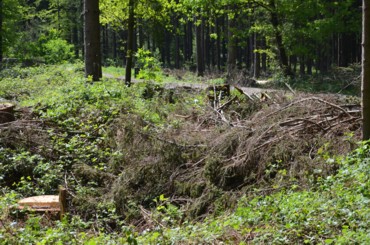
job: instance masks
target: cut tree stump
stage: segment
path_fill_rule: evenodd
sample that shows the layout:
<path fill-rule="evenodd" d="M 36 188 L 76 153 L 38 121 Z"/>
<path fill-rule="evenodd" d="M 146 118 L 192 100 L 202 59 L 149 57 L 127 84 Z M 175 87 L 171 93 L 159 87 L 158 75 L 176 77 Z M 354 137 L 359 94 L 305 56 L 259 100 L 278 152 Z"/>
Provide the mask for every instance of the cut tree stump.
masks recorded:
<path fill-rule="evenodd" d="M 62 219 L 66 212 L 66 189 L 62 187 L 59 190 L 59 195 L 48 195 L 34 196 L 23 199 L 18 202 L 18 209 L 25 210 L 29 210 L 37 212 L 59 212 L 60 214 L 60 218 Z"/>
<path fill-rule="evenodd" d="M 5 102 L 1 102 L 0 105 L 0 124 L 10 122 L 15 120 L 14 113 L 14 111 L 15 105 L 11 103 Z"/>

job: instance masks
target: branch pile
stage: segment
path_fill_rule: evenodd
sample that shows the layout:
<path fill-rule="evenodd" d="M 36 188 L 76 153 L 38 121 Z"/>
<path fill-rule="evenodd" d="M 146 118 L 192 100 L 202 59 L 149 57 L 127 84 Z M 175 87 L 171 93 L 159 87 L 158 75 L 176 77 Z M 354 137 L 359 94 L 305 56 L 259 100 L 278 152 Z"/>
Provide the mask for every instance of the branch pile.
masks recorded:
<path fill-rule="evenodd" d="M 360 104 L 351 104 L 345 103 L 345 98 L 333 95 L 309 96 L 299 95 L 293 101 L 281 103 L 282 95 L 275 94 L 267 97 L 260 103 L 268 105 L 248 118 L 232 118 L 233 110 L 225 111 L 219 111 L 215 114 L 221 123 L 228 121 L 231 127 L 213 141 L 210 153 L 203 159 L 209 159 L 216 155 L 220 159 L 212 165 L 222 165 L 218 169 L 215 185 L 228 189 L 245 185 L 252 181 L 258 181 L 271 176 L 266 176 L 267 171 L 272 165 L 279 169 L 287 169 L 293 178 L 302 177 L 304 170 L 311 171 L 318 163 L 314 155 L 320 147 L 327 142 L 332 141 L 333 152 L 342 153 L 349 151 L 352 145 L 342 140 L 347 132 L 356 131 L 360 126 Z"/>

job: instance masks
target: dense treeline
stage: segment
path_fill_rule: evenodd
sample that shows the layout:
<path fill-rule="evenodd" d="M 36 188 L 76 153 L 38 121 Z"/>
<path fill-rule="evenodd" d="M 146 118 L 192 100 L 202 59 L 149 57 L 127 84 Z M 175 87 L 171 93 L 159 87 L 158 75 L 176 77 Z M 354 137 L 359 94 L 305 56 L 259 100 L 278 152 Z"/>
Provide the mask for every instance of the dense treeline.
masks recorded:
<path fill-rule="evenodd" d="M 235 69 L 242 70 L 250 76 L 258 77 L 270 71 L 275 71 L 278 67 L 286 75 L 321 73 L 327 73 L 332 66 L 346 66 L 361 60 L 361 1 L 357 0 L 331 1 L 323 0 L 316 1 L 288 0 L 220 0 L 215 1 L 199 0 L 158 0 L 152 1 L 100 0 L 101 46 L 104 65 L 126 65 L 131 44 L 134 52 L 140 48 L 149 50 L 159 58 L 164 67 L 196 69 L 200 76 L 209 71 L 227 71 L 230 75 Z M 1 35 L 2 51 L 0 57 L 24 59 L 39 57 L 50 62 L 83 57 L 83 44 L 84 37 L 83 26 L 83 2 L 68 0 L 43 0 L 35 1 L 13 0 L 2 0 L 0 24 L 2 22 Z M 133 11 L 129 14 L 130 4 Z M 129 38 L 130 30 L 134 34 Z"/>

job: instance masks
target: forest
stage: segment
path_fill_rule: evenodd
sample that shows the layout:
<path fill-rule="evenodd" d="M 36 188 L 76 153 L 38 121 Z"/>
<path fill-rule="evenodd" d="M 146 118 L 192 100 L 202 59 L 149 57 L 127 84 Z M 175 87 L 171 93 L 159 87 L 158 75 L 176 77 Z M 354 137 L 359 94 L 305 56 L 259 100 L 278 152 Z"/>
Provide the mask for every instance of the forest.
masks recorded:
<path fill-rule="evenodd" d="M 103 0 L 0 0 L 0 244 L 370 244 L 370 64 L 370 19 L 369 0 Z"/>

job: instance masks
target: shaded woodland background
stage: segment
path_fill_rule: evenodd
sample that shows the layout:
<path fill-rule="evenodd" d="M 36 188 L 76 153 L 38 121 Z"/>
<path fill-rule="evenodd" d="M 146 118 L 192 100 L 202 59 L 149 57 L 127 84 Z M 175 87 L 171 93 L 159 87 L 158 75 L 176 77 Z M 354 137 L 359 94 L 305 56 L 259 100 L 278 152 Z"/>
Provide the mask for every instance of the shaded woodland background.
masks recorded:
<path fill-rule="evenodd" d="M 334 1 L 268 0 L 203 1 L 153 0 L 134 1 L 114 0 L 100 0 L 102 57 L 105 65 L 125 66 L 126 62 L 130 29 L 133 28 L 133 50 L 143 49 L 151 51 L 160 61 L 163 67 L 174 68 L 183 68 L 195 71 L 201 76 L 207 73 L 226 72 L 230 75 L 235 70 L 243 71 L 245 75 L 254 77 L 267 76 L 278 69 L 285 75 L 300 75 L 316 73 L 326 74 L 333 66 L 345 67 L 352 63 L 359 63 L 361 59 L 361 0 Z M 2 0 L 1 12 L 3 31 L 1 37 L 3 41 L 1 57 L 6 57 L 4 63 L 11 62 L 13 58 L 24 61 L 37 59 L 48 63 L 63 60 L 79 59 L 83 57 L 83 2 L 68 0 L 41 0 L 35 1 L 13 0 Z M 130 4 L 133 11 L 134 25 L 128 25 Z"/>

